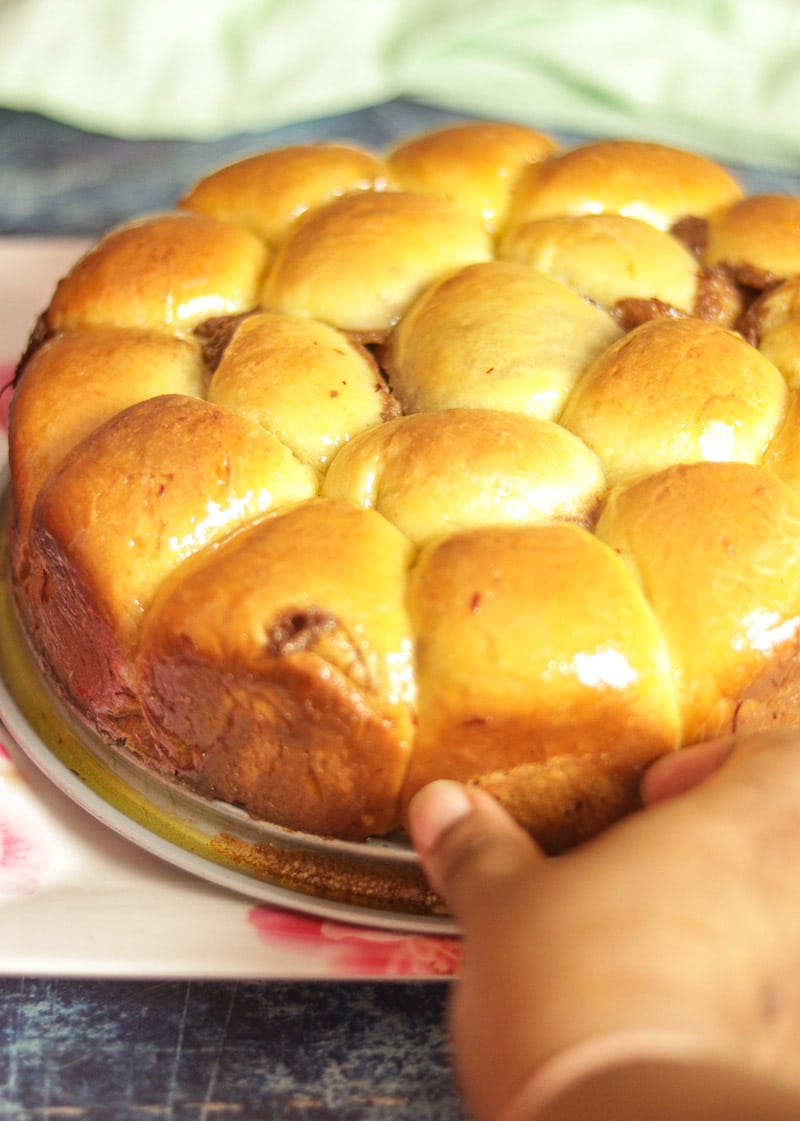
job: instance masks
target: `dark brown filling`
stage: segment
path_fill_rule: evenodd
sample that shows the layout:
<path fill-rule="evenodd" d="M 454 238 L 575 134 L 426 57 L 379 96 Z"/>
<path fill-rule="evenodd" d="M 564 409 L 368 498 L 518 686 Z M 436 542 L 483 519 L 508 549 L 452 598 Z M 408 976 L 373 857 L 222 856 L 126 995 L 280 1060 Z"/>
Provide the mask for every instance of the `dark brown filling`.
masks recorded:
<path fill-rule="evenodd" d="M 320 636 L 336 629 L 337 621 L 335 617 L 324 611 L 314 608 L 288 609 L 272 625 L 267 632 L 265 646 L 267 654 L 273 657 L 282 657 L 303 651 L 315 645 Z"/>
<path fill-rule="evenodd" d="M 203 321 L 194 328 L 194 334 L 200 344 L 205 364 L 211 373 L 216 371 L 229 344 L 241 322 L 254 312 L 240 313 L 210 318 Z"/>

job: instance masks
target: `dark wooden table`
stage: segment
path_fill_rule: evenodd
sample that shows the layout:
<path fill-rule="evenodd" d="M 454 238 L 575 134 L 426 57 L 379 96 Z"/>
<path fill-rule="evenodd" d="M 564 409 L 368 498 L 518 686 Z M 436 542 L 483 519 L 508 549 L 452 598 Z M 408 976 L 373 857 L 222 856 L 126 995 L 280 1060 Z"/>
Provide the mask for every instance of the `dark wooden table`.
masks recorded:
<path fill-rule="evenodd" d="M 29 978 L 0 980 L 0 1118 L 18 1121 L 138 1121 L 261 1121 L 459 1121 L 464 1117 L 452 1084 L 442 1020 L 446 988 L 442 983 L 144 982 Z"/>

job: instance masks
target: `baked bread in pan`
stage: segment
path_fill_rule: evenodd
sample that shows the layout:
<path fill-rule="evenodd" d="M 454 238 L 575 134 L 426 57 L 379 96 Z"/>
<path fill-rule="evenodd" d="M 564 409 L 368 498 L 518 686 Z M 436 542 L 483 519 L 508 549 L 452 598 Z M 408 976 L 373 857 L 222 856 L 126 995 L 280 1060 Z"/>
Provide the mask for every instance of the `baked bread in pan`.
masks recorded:
<path fill-rule="evenodd" d="M 344 143 L 270 150 L 212 173 L 186 192 L 173 212 L 143 217 L 107 232 L 58 284 L 20 363 L 10 414 L 12 579 L 21 621 L 44 672 L 84 721 L 171 779 L 290 829 L 356 840 L 397 830 L 412 792 L 438 776 L 486 786 L 552 852 L 574 845 L 635 807 L 641 769 L 661 754 L 732 729 L 798 721 L 800 600 L 800 199 L 746 196 L 730 171 L 700 155 L 640 141 L 600 141 L 563 149 L 549 135 L 515 124 L 476 122 L 436 130 L 378 154 Z"/>

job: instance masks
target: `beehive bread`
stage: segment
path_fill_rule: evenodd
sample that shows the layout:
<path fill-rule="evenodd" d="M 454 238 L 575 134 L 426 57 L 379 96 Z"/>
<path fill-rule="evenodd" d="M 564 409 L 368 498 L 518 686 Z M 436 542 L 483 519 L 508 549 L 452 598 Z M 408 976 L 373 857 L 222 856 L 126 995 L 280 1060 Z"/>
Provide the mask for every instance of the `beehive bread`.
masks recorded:
<path fill-rule="evenodd" d="M 414 790 L 439 775 L 479 783 L 496 794 L 551 852 L 574 845 L 636 806 L 640 771 L 656 756 L 731 729 L 798 721 L 800 602 L 800 199 L 747 196 L 729 171 L 700 155 L 639 141 L 598 141 L 566 149 L 535 129 L 500 123 L 467 123 L 412 138 L 381 154 L 338 143 L 267 151 L 212 173 L 188 191 L 173 212 L 137 219 L 107 233 L 60 281 L 21 361 L 10 412 L 11 562 L 17 610 L 45 674 L 90 727 L 170 779 L 290 829 L 352 840 L 393 832 Z"/>

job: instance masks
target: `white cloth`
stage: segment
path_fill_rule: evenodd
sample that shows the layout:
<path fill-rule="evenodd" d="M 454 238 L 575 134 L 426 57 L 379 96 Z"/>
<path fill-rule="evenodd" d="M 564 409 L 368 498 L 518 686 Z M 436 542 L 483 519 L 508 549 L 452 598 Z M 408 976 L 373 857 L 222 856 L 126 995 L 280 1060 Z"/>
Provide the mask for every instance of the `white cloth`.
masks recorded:
<path fill-rule="evenodd" d="M 590 134 L 642 136 L 683 144 L 736 163 L 800 169 L 800 6 L 796 0 L 491 0 L 203 0 L 58 0 L 0 0 L 0 106 L 37 111 L 88 129 L 130 137 L 210 138 L 241 131 L 261 130 L 404 97 L 469 114 L 520 120 L 546 128 Z"/>

